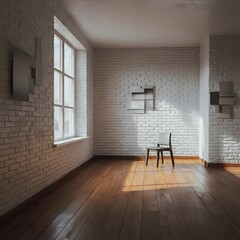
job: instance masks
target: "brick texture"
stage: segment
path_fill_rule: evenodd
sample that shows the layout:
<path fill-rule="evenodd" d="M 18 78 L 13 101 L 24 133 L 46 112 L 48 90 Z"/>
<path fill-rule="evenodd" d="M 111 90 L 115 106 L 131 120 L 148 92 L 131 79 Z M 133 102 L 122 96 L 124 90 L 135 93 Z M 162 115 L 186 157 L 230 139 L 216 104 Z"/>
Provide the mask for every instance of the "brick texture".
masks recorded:
<path fill-rule="evenodd" d="M 240 129 L 240 107 L 238 103 L 240 87 L 240 36 L 210 36 L 210 40 L 209 53 L 210 57 L 209 62 L 209 84 L 210 92 L 218 90 L 219 81 L 234 81 L 234 92 L 236 101 L 234 107 L 234 114 L 232 119 L 223 119 L 219 117 L 219 115 L 214 113 L 214 107 L 210 105 L 209 120 L 209 162 L 240 163 L 239 155 L 240 153 L 240 137 L 239 133 Z"/>
<path fill-rule="evenodd" d="M 155 49 L 94 49 L 94 154 L 99 155 L 144 155 L 146 144 L 155 141 L 159 131 L 170 131 L 173 135 L 173 145 L 175 155 L 199 156 L 199 48 L 157 48 Z M 130 88 L 133 85 L 153 85 L 155 98 L 155 110 L 145 114 L 134 114 L 129 110 Z"/>
<path fill-rule="evenodd" d="M 88 78 L 83 88 L 88 91 L 85 98 L 85 104 L 88 110 L 84 122 L 89 139 L 56 148 L 53 148 L 54 137 L 53 132 L 53 35 L 54 31 L 53 20 L 55 14 L 65 24 L 64 19 L 67 19 L 67 27 L 76 32 L 78 38 L 82 40 L 84 38 L 79 31 L 69 19 L 61 8 L 58 1 L 42 1 L 34 0 L 30 1 L 26 0 L 19 1 L 7 0 L 1 0 L 0 5 L 0 104 L 0 216 L 8 211 L 61 177 L 79 165 L 93 156 L 93 121 L 92 116 L 93 112 L 92 73 L 92 57 L 91 50 L 87 45 L 88 61 L 87 66 Z M 12 69 L 11 61 L 12 57 L 11 48 L 13 46 L 21 49 L 34 56 L 35 42 L 35 37 L 42 37 L 42 60 L 43 64 L 42 69 L 43 77 L 40 85 L 35 86 L 35 93 L 30 95 L 30 102 L 20 101 L 13 100 L 11 75 Z M 81 66 L 77 66 L 77 70 L 81 71 Z M 89 100 L 86 104 L 86 96 Z M 88 121 L 86 124 L 86 117 Z"/>

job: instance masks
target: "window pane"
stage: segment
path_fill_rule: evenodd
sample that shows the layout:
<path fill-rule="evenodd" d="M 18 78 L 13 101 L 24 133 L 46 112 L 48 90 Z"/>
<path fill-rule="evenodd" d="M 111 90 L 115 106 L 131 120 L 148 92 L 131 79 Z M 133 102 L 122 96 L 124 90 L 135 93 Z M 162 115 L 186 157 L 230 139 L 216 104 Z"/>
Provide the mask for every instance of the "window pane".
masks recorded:
<path fill-rule="evenodd" d="M 64 72 L 69 75 L 73 77 L 74 75 L 74 51 L 70 46 L 65 43 L 64 44 Z"/>
<path fill-rule="evenodd" d="M 54 104 L 62 104 L 62 75 L 56 71 L 54 71 Z"/>
<path fill-rule="evenodd" d="M 55 34 L 54 36 L 54 68 L 61 70 L 62 69 L 61 62 L 62 54 L 61 41 Z"/>
<path fill-rule="evenodd" d="M 65 106 L 74 107 L 74 80 L 70 78 L 66 77 L 64 77 L 64 104 Z"/>
<path fill-rule="evenodd" d="M 62 108 L 60 107 L 56 107 L 55 105 L 54 110 L 54 133 L 55 139 L 59 139 L 63 137 L 63 130 L 62 123 L 63 125 L 62 116 Z"/>
<path fill-rule="evenodd" d="M 69 137 L 74 135 L 74 110 L 72 109 L 65 108 L 64 111 L 64 135 L 65 137 Z"/>

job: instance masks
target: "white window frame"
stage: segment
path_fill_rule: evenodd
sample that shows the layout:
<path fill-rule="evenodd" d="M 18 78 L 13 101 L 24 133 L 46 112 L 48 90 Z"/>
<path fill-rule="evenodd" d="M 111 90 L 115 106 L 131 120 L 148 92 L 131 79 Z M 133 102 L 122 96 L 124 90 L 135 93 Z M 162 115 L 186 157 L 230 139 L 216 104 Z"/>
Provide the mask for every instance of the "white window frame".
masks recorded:
<path fill-rule="evenodd" d="M 76 82 L 76 66 L 75 68 L 76 60 L 76 50 L 72 45 L 72 44 L 67 41 L 64 37 L 55 30 L 54 33 L 54 38 L 55 36 L 61 40 L 61 70 L 58 69 L 53 66 L 54 72 L 56 71 L 57 72 L 60 74 L 61 74 L 62 80 L 62 87 L 61 91 L 62 95 L 62 104 L 56 104 L 54 101 L 54 110 L 56 106 L 57 107 L 61 107 L 62 109 L 62 137 L 58 138 L 55 137 L 55 132 L 54 135 L 54 140 L 55 142 L 63 140 L 70 139 L 75 137 L 75 116 L 76 104 L 75 100 Z M 67 106 L 64 105 L 64 85 L 65 77 L 67 77 L 73 80 L 74 81 L 73 88 L 73 107 Z M 74 56 L 73 59 L 74 63 L 73 64 L 73 76 L 71 76 L 66 73 L 65 74 L 64 57 L 64 45 L 67 44 L 73 51 Z M 73 134 L 69 136 L 64 136 L 65 113 L 64 112 L 65 109 L 72 109 L 73 111 Z"/>

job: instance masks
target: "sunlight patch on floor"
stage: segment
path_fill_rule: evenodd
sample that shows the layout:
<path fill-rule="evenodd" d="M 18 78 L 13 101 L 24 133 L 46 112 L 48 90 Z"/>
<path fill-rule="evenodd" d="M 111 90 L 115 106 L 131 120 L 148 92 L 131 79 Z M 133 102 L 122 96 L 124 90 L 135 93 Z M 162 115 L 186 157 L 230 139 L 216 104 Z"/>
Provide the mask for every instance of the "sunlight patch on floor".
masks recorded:
<path fill-rule="evenodd" d="M 145 161 L 135 161 L 130 164 L 128 171 L 124 180 L 122 184 L 121 188 L 123 192 L 145 191 L 166 189 L 168 188 L 191 187 L 198 182 L 197 178 L 192 176 L 196 170 L 187 166 L 195 164 L 201 165 L 201 161 L 195 160 L 192 161 L 184 159 L 179 159 L 175 161 L 175 166 L 173 169 L 172 163 L 170 159 L 166 159 L 163 165 L 160 161 L 158 169 L 156 166 L 156 159 L 150 159 L 147 167 L 145 164 Z M 182 177 L 184 173 L 185 177 Z"/>
<path fill-rule="evenodd" d="M 160 190 L 168 188 L 172 188 L 187 187 L 192 187 L 192 184 L 184 183 L 180 184 L 162 184 L 154 185 L 156 184 L 140 185 L 124 186 L 122 187 L 122 191 L 125 192 L 142 191 L 156 190 Z"/>
<path fill-rule="evenodd" d="M 240 178 L 240 167 L 227 167 L 225 168 L 224 169 L 224 170 L 234 175 L 235 177 Z"/>

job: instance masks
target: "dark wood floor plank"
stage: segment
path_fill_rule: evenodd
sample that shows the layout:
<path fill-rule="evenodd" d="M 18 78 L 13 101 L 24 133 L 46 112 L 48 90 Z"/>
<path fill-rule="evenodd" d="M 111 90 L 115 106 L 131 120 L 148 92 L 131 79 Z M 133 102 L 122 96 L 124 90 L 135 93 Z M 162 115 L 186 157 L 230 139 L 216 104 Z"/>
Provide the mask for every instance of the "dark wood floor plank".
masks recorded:
<path fill-rule="evenodd" d="M 73 217 L 77 212 L 88 200 L 91 195 L 96 191 L 98 187 L 109 173 L 113 170 L 113 166 L 109 164 L 102 169 L 98 169 L 97 173 L 98 172 L 97 176 L 91 176 L 92 180 L 88 182 L 89 183 L 82 186 L 83 187 L 79 186 L 79 191 L 77 192 L 76 197 L 71 200 L 73 201 L 69 201 L 67 205 L 65 205 L 65 208 L 61 207 L 62 210 L 60 214 L 58 214 L 56 218 L 47 225 L 45 227 L 43 231 L 38 235 L 36 239 L 39 240 L 44 240 L 50 237 L 52 239 L 56 238 L 57 235 L 65 228 L 67 224 Z"/>
<path fill-rule="evenodd" d="M 159 218 L 161 231 L 162 239 L 165 240 L 172 240 L 174 239 L 179 240 L 183 239 L 181 233 L 174 210 L 170 194 L 164 178 L 164 172 L 162 168 L 155 170 L 154 173 L 156 188 L 157 197 L 159 212 Z"/>
<path fill-rule="evenodd" d="M 218 239 L 240 239 L 240 233 L 239 229 L 229 216 L 232 210 L 229 211 L 228 205 L 231 204 L 230 202 L 225 200 L 224 196 L 218 193 L 220 191 L 216 189 L 216 185 L 219 185 L 221 189 L 221 185 L 218 180 L 213 186 L 214 180 L 210 178 L 213 178 L 212 174 L 206 179 L 206 175 L 202 173 L 202 168 L 200 172 L 195 170 L 199 169 L 195 163 L 190 166 L 187 160 L 187 168 L 193 170 L 192 172 L 199 180 L 200 185 L 194 185 L 193 187 L 196 192 L 203 203 L 206 207 L 208 212 L 211 216 L 215 224 L 210 224 L 215 227 L 215 231 L 219 233 Z M 219 204 L 219 201 L 225 204 L 223 207 Z M 219 171 L 224 171 L 223 169 L 216 169 L 217 173 Z M 227 207 L 228 211 L 223 210 Z M 235 212 L 239 213 L 239 209 Z"/>
<path fill-rule="evenodd" d="M 156 159 L 150 159 L 147 167 L 144 161 L 135 161 L 131 159 L 101 159 L 92 161 L 52 190 L 43 198 L 0 226 L 0 239 L 9 240 L 17 239 L 32 240 L 45 240 L 54 239 L 58 240 L 93 239 L 122 239 L 161 239 L 165 240 L 198 239 L 219 239 L 229 239 L 234 240 L 240 239 L 240 168 L 233 168 L 220 169 L 212 168 L 205 168 L 201 162 L 193 159 L 177 159 L 174 169 L 170 160 L 166 159 L 164 164 L 156 168 Z"/>
<path fill-rule="evenodd" d="M 143 197 L 142 214 L 142 218 L 141 235 L 141 239 L 149 239 L 150 235 L 152 239 L 161 239 L 161 232 L 158 213 L 159 209 L 158 208 L 157 198 L 156 191 L 155 182 L 153 172 L 153 164 L 151 161 L 146 168 L 145 166 L 144 179 Z"/>
<path fill-rule="evenodd" d="M 181 184 L 185 182 L 185 180 L 181 178 L 180 183 L 179 183 L 177 179 L 177 174 L 179 174 L 179 171 L 176 166 L 176 168 L 169 170 L 169 174 L 164 174 L 171 198 L 173 207 L 176 215 L 181 233 L 184 239 L 204 239 L 203 233 L 200 230 L 197 222 L 192 213 L 192 210 L 189 205 L 189 200 L 192 201 L 190 200 L 192 199 L 186 200 L 184 193 L 181 188 Z M 192 227 L 187 227 L 187 226 L 191 226 Z"/>
<path fill-rule="evenodd" d="M 114 239 L 118 239 L 119 237 L 123 222 L 124 217 L 126 210 L 130 194 L 132 184 L 134 176 L 135 175 L 129 171 L 132 169 L 132 164 L 131 162 L 127 169 L 127 173 L 125 176 L 119 189 L 116 197 L 113 202 L 112 206 L 109 209 L 108 217 L 106 219 L 103 225 L 100 233 L 98 237 L 99 240 Z"/>
<path fill-rule="evenodd" d="M 232 188 L 232 184 L 227 181 L 224 180 L 226 180 L 223 174 L 225 170 L 221 168 L 219 169 L 206 169 L 205 173 L 202 175 L 206 176 L 206 172 L 209 172 L 206 183 L 207 189 L 210 193 L 215 199 L 222 207 L 225 211 L 229 213 L 233 221 L 240 227 L 240 216 L 238 213 L 240 210 L 239 202 L 240 196 L 240 194 L 235 191 L 240 188 L 240 182 L 238 178 L 236 177 L 235 179 L 236 189 Z M 191 167 L 193 171 L 196 175 L 195 168 L 196 167 L 188 165 L 189 169 Z M 201 176 L 197 175 L 201 180 Z"/>
<path fill-rule="evenodd" d="M 56 198 L 54 206 L 37 219 L 31 224 L 31 228 L 26 230 L 19 236 L 19 240 L 32 239 L 39 237 L 39 239 L 45 239 L 47 235 L 51 240 L 63 226 L 71 219 L 75 212 L 76 207 L 73 202 L 78 201 L 78 204 L 81 206 L 87 198 L 89 193 L 84 190 L 90 185 L 94 185 L 98 179 L 92 176 L 86 179 L 80 186 L 78 179 L 77 182 L 70 186 L 71 191 L 66 194 L 66 192 L 61 195 L 60 198 Z M 99 171 L 100 178 L 102 178 L 101 172 L 103 171 L 103 177 L 104 175 L 105 167 L 96 170 Z"/>
<path fill-rule="evenodd" d="M 98 236 L 100 232 L 102 226 L 105 220 L 108 215 L 108 211 L 117 195 L 119 188 L 121 185 L 127 170 L 129 162 L 121 161 L 121 165 L 110 184 L 109 185 L 106 192 L 105 192 L 100 200 L 100 203 L 93 212 L 84 226 L 82 230 L 75 239 L 86 239 L 84 240 L 93 239 L 97 239 Z"/>
<path fill-rule="evenodd" d="M 110 170 L 105 178 L 99 185 L 95 190 L 93 194 L 89 197 L 88 201 L 76 212 L 74 216 L 68 223 L 56 238 L 57 240 L 66 239 L 75 239 L 79 233 L 82 229 L 84 225 L 87 221 L 100 202 L 103 195 L 106 192 L 109 185 L 113 179 L 120 165 L 120 162 L 115 162 L 115 163 Z"/>
<path fill-rule="evenodd" d="M 52 214 L 54 208 L 56 212 L 63 210 L 56 208 L 56 204 L 60 201 L 58 200 L 65 201 L 65 195 L 69 199 L 74 198 L 75 194 L 75 189 L 78 188 L 78 183 L 82 181 L 81 187 L 82 187 L 94 178 L 87 176 L 92 176 L 93 173 L 101 168 L 104 169 L 104 164 L 103 166 L 102 161 L 98 162 L 94 162 L 89 164 L 89 167 L 84 168 L 79 170 L 79 172 L 75 174 L 70 178 L 69 178 L 64 182 L 59 185 L 50 192 L 45 197 L 40 199 L 33 205 L 26 209 L 15 217 L 10 220 L 9 223 L 2 227 L 0 233 L 0 240 L 3 235 L 3 238 L 11 240 L 12 239 L 16 239 L 17 235 L 19 240 L 21 238 L 26 239 L 26 234 L 29 233 L 37 236 L 39 233 L 33 226 L 34 223 L 43 217 L 47 215 Z M 49 219 L 45 219 L 43 227 L 49 223 Z M 30 236 L 27 237 L 31 240 Z M 68 190 L 71 189 L 71 191 Z"/>
<path fill-rule="evenodd" d="M 199 197 L 195 190 L 196 187 L 201 185 L 201 184 L 198 180 L 198 178 L 194 175 L 192 170 L 188 163 L 187 165 L 186 163 L 185 168 L 179 168 L 182 175 L 179 176 L 179 178 L 184 178 L 187 182 L 187 186 L 185 186 L 181 187 L 181 188 L 184 193 L 184 195 L 189 204 L 189 205 L 192 210 L 193 215 L 200 229 L 204 236 L 204 239 L 222 239 L 222 235 L 221 234 L 219 230 L 218 232 L 218 227 L 215 222 L 208 210 L 203 203 Z"/>
<path fill-rule="evenodd" d="M 142 163 L 138 161 L 133 168 L 134 173 L 132 184 L 130 190 L 130 195 L 127 207 L 124 218 L 120 235 L 119 239 L 124 240 L 129 239 L 133 240 L 137 240 L 141 238 L 141 231 L 142 209 L 142 194 L 144 175 L 142 171 L 141 172 L 141 167 L 137 167 L 137 165 L 143 164 Z"/>
<path fill-rule="evenodd" d="M 204 186 L 198 185 L 199 186 L 194 186 L 194 189 L 198 195 L 198 196 L 206 207 L 209 213 L 212 217 L 215 224 L 215 230 L 219 233 L 221 237 L 218 239 L 239 239 L 240 235 L 240 231 L 239 230 L 229 217 L 228 217 L 226 213 L 221 207 L 215 199 L 213 199 L 211 195 L 207 192 Z"/>

